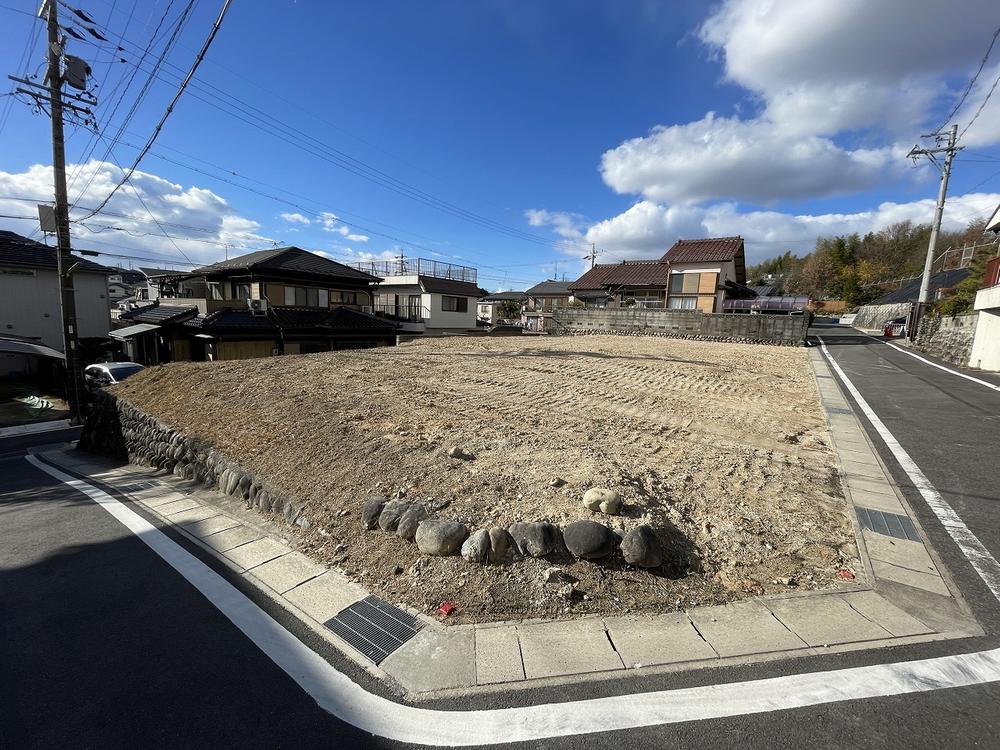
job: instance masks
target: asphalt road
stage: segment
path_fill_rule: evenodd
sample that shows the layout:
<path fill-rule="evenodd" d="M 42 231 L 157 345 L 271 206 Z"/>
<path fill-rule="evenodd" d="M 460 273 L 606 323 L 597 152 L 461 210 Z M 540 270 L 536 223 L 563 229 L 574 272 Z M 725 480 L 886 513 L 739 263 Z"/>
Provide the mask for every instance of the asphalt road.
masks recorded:
<path fill-rule="evenodd" d="M 15 748 L 84 747 L 321 747 L 328 748 L 396 746 L 370 737 L 331 717 L 157 556 L 94 503 L 25 462 L 21 454 L 32 443 L 59 441 L 50 434 L 0 445 L 0 746 Z M 930 479 L 995 556 L 1000 557 L 1000 521 L 995 457 L 1000 447 L 1000 394 L 930 367 L 869 338 L 842 329 L 818 328 L 833 356 Z M 1000 684 L 993 684 L 630 731 L 575 737 L 530 744 L 538 748 L 705 747 L 913 748 L 996 747 L 1000 733 Z M 676 674 L 439 702 L 428 706 L 456 710 L 529 704 L 726 682 L 980 650 L 1000 646 L 1000 608 L 890 456 L 882 454 L 989 635 L 982 638 Z M 381 689 L 322 645 L 309 643 L 373 692 Z M 305 641 L 311 640 L 290 618 L 258 597 L 258 603 Z M 229 576 L 246 594 L 254 596 L 239 579 Z"/>

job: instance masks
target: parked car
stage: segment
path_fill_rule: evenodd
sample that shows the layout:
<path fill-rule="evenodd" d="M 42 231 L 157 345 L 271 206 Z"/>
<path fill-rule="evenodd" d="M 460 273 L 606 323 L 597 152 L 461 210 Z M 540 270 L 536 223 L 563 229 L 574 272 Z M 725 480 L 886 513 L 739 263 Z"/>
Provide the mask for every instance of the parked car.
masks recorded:
<path fill-rule="evenodd" d="M 87 366 L 84 370 L 84 375 L 87 386 L 91 388 L 96 388 L 118 383 L 145 369 L 143 365 L 131 362 L 106 362 Z"/>

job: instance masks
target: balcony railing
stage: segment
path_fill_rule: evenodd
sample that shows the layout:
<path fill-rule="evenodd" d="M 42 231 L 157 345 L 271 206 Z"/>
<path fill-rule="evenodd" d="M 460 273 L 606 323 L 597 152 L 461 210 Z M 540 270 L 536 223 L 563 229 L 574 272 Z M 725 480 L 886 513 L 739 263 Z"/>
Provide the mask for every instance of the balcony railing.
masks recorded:
<path fill-rule="evenodd" d="M 421 305 L 417 304 L 412 305 L 404 303 L 402 304 L 377 304 L 373 306 L 374 313 L 389 316 L 398 319 L 413 322 L 417 322 L 430 317 L 429 310 Z"/>
<path fill-rule="evenodd" d="M 422 258 L 397 258 L 389 260 L 366 261 L 353 264 L 354 268 L 379 277 L 419 275 L 473 283 L 477 283 L 477 272 L 476 268 Z"/>

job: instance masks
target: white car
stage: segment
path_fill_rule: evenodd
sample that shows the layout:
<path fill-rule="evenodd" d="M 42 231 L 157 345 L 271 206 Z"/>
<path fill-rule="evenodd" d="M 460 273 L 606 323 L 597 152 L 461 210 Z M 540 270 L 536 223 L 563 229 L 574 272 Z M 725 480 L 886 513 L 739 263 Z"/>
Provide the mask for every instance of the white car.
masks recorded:
<path fill-rule="evenodd" d="M 143 365 L 131 362 L 106 362 L 87 366 L 84 370 L 84 375 L 87 386 L 93 388 L 100 387 L 118 383 L 131 376 L 145 369 Z"/>

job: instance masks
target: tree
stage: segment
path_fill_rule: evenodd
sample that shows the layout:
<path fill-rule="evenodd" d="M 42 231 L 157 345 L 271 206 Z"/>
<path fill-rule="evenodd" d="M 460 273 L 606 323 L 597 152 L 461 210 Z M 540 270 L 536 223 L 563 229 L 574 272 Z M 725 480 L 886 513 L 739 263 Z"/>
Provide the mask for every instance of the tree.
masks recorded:
<path fill-rule="evenodd" d="M 500 302 L 498 306 L 498 314 L 500 319 L 512 319 L 520 317 L 521 314 L 522 304 L 520 300 L 512 299 L 508 299 Z"/>

